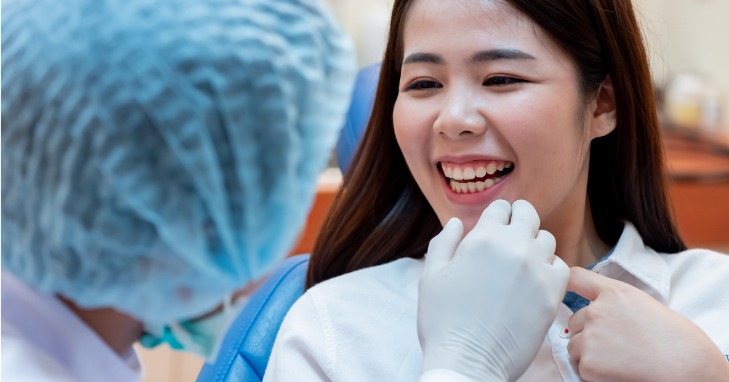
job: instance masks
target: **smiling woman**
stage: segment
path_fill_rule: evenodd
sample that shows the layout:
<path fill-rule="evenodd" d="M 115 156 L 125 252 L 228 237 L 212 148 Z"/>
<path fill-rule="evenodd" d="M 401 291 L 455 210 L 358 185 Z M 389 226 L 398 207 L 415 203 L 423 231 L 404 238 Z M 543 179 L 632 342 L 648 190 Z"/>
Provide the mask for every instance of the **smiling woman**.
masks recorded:
<path fill-rule="evenodd" d="M 504 251 L 528 247 L 526 258 L 538 256 L 545 248 L 482 223 L 500 199 L 513 203 L 512 224 L 526 199 L 539 217 L 530 239 L 538 241 L 543 230 L 555 235 L 557 256 L 573 267 L 568 296 L 555 304 L 556 317 L 539 308 L 550 296 L 525 293 L 510 302 L 524 308 L 519 314 L 546 328 L 536 339 L 538 351 L 517 346 L 514 353 L 529 354 L 528 368 L 506 367 L 505 380 L 713 380 L 729 374 L 723 355 L 729 348 L 729 335 L 724 326 L 729 317 L 729 291 L 721 287 L 729 275 L 729 257 L 706 250 L 687 250 L 670 217 L 659 129 L 646 55 L 630 0 L 493 1 L 395 0 L 373 113 L 362 143 L 313 252 L 307 283 L 310 289 L 289 313 L 278 336 L 266 379 L 347 380 L 415 380 L 421 371 L 433 366 L 430 358 L 422 353 L 418 335 L 423 320 L 416 314 L 428 265 L 421 260 L 431 242 L 427 258 L 442 257 L 443 241 L 454 235 L 461 239 L 455 257 L 478 253 L 472 267 L 481 269 L 484 281 L 476 279 L 460 298 L 496 317 L 506 314 L 508 305 L 493 302 L 530 289 L 543 274 L 513 275 L 500 268 Z M 514 355 L 501 353 L 491 360 L 476 353 L 463 357 L 485 370 Z M 518 343 L 533 334 L 526 329 L 514 332 L 508 324 L 491 328 L 495 334 L 510 332 L 505 340 Z M 449 222 L 453 217 L 463 222 L 461 234 Z M 467 349 L 478 348 L 465 339 Z M 451 306 L 443 299 L 444 312 Z"/>
<path fill-rule="evenodd" d="M 586 196 L 590 141 L 612 131 L 615 126 L 615 102 L 609 76 L 601 85 L 600 91 L 586 103 L 581 96 L 579 72 L 568 55 L 545 32 L 514 9 L 499 3 L 485 2 L 471 6 L 454 6 L 449 2 L 414 2 L 406 22 L 403 36 L 404 56 L 393 117 L 395 135 L 411 174 L 443 225 L 452 217 L 460 218 L 469 232 L 487 206 L 496 199 L 531 201 L 539 214 L 543 228 L 556 235 L 560 255 L 568 264 L 588 266 L 607 253 L 608 247 L 598 238 L 591 218 L 585 228 Z M 455 176 L 485 163 L 509 163 L 510 171 L 490 180 L 491 187 L 478 191 L 478 183 L 447 176 L 440 168 L 453 168 Z M 549 187 L 532 187 L 537 183 Z"/>

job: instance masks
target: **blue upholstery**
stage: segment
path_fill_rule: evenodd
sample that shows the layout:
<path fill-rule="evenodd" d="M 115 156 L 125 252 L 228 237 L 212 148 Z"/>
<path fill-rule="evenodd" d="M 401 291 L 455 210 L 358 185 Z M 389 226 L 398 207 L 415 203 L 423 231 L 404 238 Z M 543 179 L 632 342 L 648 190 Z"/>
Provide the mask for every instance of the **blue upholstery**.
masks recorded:
<path fill-rule="evenodd" d="M 378 81 L 381 64 L 378 63 L 373 65 L 362 68 L 357 75 L 351 103 L 346 118 L 345 125 L 340 135 L 336 148 L 337 160 L 342 173 L 346 173 L 348 168 L 365 131 L 371 113 Z"/>
<path fill-rule="evenodd" d="M 288 310 L 303 293 L 306 274 L 309 258 L 309 254 L 294 256 L 285 260 L 266 282 L 253 295 L 251 299 L 230 327 L 224 339 L 218 357 L 213 364 L 206 363 L 197 378 L 198 382 L 262 381 L 277 333 Z M 336 148 L 339 165 L 344 174 L 359 144 L 370 116 L 379 74 L 380 63 L 361 69 L 356 80 L 352 102 Z"/>
<path fill-rule="evenodd" d="M 221 347 L 218 357 L 214 364 L 205 364 L 198 377 L 197 381 L 258 381 L 262 380 L 275 338 L 286 313 L 293 304 L 303 293 L 309 255 L 299 255 L 287 258 L 254 295 L 230 327 Z"/>

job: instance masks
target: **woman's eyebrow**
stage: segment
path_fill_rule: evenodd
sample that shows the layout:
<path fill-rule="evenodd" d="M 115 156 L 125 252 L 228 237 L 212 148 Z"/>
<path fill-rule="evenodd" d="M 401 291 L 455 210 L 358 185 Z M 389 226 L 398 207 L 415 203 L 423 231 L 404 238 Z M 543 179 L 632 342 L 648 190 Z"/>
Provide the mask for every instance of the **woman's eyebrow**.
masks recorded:
<path fill-rule="evenodd" d="M 479 63 L 500 60 L 532 60 L 536 57 L 517 49 L 492 49 L 477 52 L 473 54 L 470 60 L 470 63 Z M 404 59 L 403 64 L 422 63 L 427 63 L 439 65 L 443 65 L 445 61 L 441 55 L 433 53 L 414 53 L 409 55 Z"/>
<path fill-rule="evenodd" d="M 429 53 L 414 53 L 407 56 L 403 62 L 403 65 L 407 64 L 418 63 L 428 63 L 440 65 L 444 64 L 444 60 L 441 55 L 437 54 Z"/>
<path fill-rule="evenodd" d="M 532 60 L 536 58 L 529 54 L 517 49 L 494 49 L 490 50 L 480 51 L 474 54 L 471 59 L 471 63 L 478 63 L 490 61 L 501 60 Z"/>

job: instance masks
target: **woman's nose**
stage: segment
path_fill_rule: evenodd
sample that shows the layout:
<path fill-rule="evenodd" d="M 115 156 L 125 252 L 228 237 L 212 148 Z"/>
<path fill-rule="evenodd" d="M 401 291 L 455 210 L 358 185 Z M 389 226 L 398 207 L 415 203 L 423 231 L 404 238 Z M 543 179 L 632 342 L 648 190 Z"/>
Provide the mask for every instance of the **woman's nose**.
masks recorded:
<path fill-rule="evenodd" d="M 435 132 L 440 135 L 455 140 L 481 135 L 486 131 L 486 121 L 479 108 L 477 96 L 466 92 L 454 92 L 445 97 L 444 102 L 433 127 Z"/>

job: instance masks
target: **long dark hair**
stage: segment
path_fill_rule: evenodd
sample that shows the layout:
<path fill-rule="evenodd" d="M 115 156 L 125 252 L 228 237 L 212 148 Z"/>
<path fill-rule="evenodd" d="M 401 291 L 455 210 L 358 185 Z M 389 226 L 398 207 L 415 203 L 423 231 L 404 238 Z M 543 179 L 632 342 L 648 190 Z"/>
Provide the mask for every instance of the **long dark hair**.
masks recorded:
<path fill-rule="evenodd" d="M 586 99 L 594 95 L 609 74 L 615 91 L 617 125 L 612 133 L 592 141 L 587 193 L 598 234 L 606 243 L 616 243 L 622 231 L 622 221 L 629 221 L 636 227 L 646 245 L 659 252 L 674 253 L 686 249 L 670 216 L 660 131 L 647 57 L 639 26 L 630 0 L 566 0 L 554 1 L 504 0 L 543 28 L 574 61 L 579 71 L 581 92 Z M 335 276 L 405 257 L 422 257 L 429 242 L 443 227 L 410 173 L 395 138 L 392 116 L 397 95 L 403 51 L 403 28 L 411 0 L 396 0 L 393 6 L 388 42 L 384 56 L 373 111 L 363 140 L 323 226 L 313 251 L 307 278 L 307 288 Z"/>

